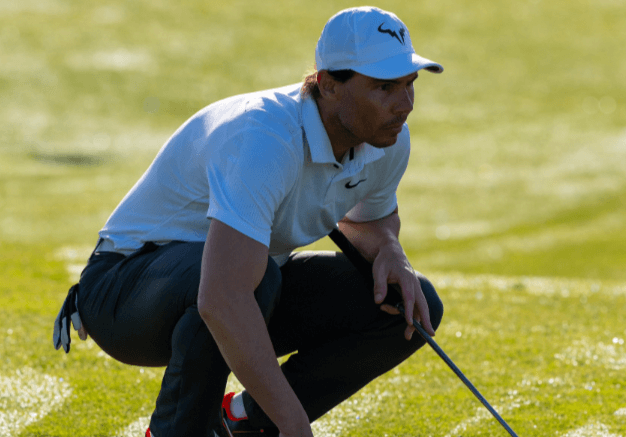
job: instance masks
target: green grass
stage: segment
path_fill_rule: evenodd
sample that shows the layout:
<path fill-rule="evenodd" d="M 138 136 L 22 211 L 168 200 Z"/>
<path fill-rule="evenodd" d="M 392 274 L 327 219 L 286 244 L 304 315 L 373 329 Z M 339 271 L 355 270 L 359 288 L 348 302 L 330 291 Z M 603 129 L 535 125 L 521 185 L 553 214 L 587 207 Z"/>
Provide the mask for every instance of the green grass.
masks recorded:
<path fill-rule="evenodd" d="M 618 0 L 490 1 L 445 0 L 438 2 L 381 1 L 377 5 L 395 12 L 407 23 L 417 52 L 442 63 L 447 70 L 441 75 L 421 74 L 416 84 L 416 108 L 409 120 L 413 146 L 412 158 L 399 192 L 403 244 L 414 266 L 434 280 L 447 308 L 437 341 L 520 435 L 625 436 L 626 420 L 623 373 L 626 368 L 626 328 L 622 321 L 626 298 L 626 106 L 625 10 Z M 162 1 L 96 4 L 53 0 L 0 0 L 0 321 L 0 435 L 39 436 L 90 436 L 141 435 L 158 392 L 162 370 L 125 366 L 105 357 L 93 342 L 75 342 L 68 356 L 51 348 L 51 325 L 57 310 L 111 211 L 143 172 L 164 141 L 192 113 L 218 98 L 299 81 L 313 62 L 313 49 L 326 18 L 353 3 L 345 1 L 188 2 L 182 5 Z M 432 351 L 424 350 L 319 420 L 315 427 L 319 436 L 486 436 L 506 434 Z M 329 249 L 333 245 L 325 239 L 311 247 Z"/>

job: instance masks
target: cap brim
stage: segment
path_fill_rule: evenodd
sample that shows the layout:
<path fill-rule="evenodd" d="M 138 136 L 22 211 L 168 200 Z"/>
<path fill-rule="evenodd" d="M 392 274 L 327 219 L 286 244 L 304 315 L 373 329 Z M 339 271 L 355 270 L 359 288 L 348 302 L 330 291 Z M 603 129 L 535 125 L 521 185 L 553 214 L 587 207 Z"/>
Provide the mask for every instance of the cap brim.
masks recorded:
<path fill-rule="evenodd" d="M 352 69 L 361 74 L 378 79 L 394 79 L 405 76 L 418 71 L 424 69 L 433 73 L 442 73 L 444 69 L 442 65 L 413 53 L 405 53 L 375 63 L 357 67 Z"/>

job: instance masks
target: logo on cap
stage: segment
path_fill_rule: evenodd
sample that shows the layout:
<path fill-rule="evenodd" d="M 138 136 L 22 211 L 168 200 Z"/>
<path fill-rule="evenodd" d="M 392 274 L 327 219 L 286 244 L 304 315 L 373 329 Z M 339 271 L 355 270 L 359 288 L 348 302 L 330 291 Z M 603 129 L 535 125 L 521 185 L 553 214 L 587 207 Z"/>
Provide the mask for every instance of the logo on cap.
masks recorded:
<path fill-rule="evenodd" d="M 378 27 L 378 31 L 381 33 L 386 33 L 390 35 L 391 37 L 395 38 L 403 45 L 405 45 L 405 39 L 404 37 L 406 30 L 405 28 L 400 28 L 399 32 L 399 36 L 397 32 L 390 29 L 383 29 L 384 22 Z"/>

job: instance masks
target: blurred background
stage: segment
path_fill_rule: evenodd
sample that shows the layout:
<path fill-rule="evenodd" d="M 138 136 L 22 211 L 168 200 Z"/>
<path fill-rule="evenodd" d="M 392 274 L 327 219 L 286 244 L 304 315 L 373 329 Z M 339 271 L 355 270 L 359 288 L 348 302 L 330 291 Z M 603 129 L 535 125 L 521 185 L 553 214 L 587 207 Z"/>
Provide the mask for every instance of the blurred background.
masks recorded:
<path fill-rule="evenodd" d="M 623 317 L 626 279 L 626 11 L 623 0 L 487 0 L 379 1 L 374 5 L 394 12 L 407 24 L 417 53 L 445 65 L 443 75 L 422 73 L 416 83 L 415 109 L 409 119 L 412 141 L 411 162 L 399 190 L 402 242 L 414 267 L 433 279 L 446 305 L 445 321 L 436 339 L 521 435 L 616 436 L 626 429 L 623 378 L 626 362 Z M 73 343 L 70 356 L 53 350 L 50 341 L 52 322 L 69 286 L 76 281 L 109 214 L 146 169 L 164 142 L 188 117 L 213 101 L 236 94 L 297 83 L 313 65 L 315 44 L 327 19 L 341 9 L 362 4 L 342 0 L 180 1 L 151 0 L 82 2 L 69 0 L 0 0 L 0 349 L 0 435 L 42 436 L 143 435 L 160 385 L 162 370 L 125 366 L 107 357 L 92 341 Z M 498 435 L 502 432 L 436 356 L 428 350 L 374 383 L 316 423 L 316 435 L 331 437 L 342 435 Z M 335 249 L 325 239 L 312 248 Z"/>
<path fill-rule="evenodd" d="M 423 73 L 416 84 L 416 109 L 409 119 L 413 148 L 411 165 L 400 190 L 403 240 L 417 269 L 429 270 L 626 279 L 626 30 L 626 9 L 620 0 L 380 1 L 375 5 L 395 12 L 408 25 L 417 53 L 442 63 L 446 70 L 439 76 Z M 314 62 L 314 48 L 325 21 L 338 10 L 359 4 L 348 1 L 197 1 L 77 2 L 61 0 L 0 0 L 0 240 L 6 243 L 92 244 L 110 212 L 142 173 L 162 144 L 189 116 L 207 104 L 227 96 L 298 82 Z"/>

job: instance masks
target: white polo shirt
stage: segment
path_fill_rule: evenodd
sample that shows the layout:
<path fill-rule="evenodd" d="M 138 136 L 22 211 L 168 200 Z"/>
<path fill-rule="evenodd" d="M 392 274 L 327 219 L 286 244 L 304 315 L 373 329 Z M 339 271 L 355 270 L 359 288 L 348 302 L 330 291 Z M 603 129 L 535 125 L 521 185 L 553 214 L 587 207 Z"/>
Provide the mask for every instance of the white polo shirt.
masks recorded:
<path fill-rule="evenodd" d="M 116 208 L 99 234 L 110 249 L 128 255 L 148 241 L 163 244 L 173 240 L 192 241 L 205 241 L 211 219 L 215 218 L 268 247 L 270 255 L 282 266 L 292 251 L 324 237 L 346 216 L 353 221 L 372 221 L 389 215 L 397 206 L 396 189 L 408 163 L 410 144 L 408 126 L 404 126 L 396 144 L 383 150 L 364 143 L 347 153 L 342 163 L 337 162 L 314 100 L 300 96 L 301 83 L 287 87 L 231 97 L 207 106 L 189 119 L 164 145 L 149 168 Z"/>

